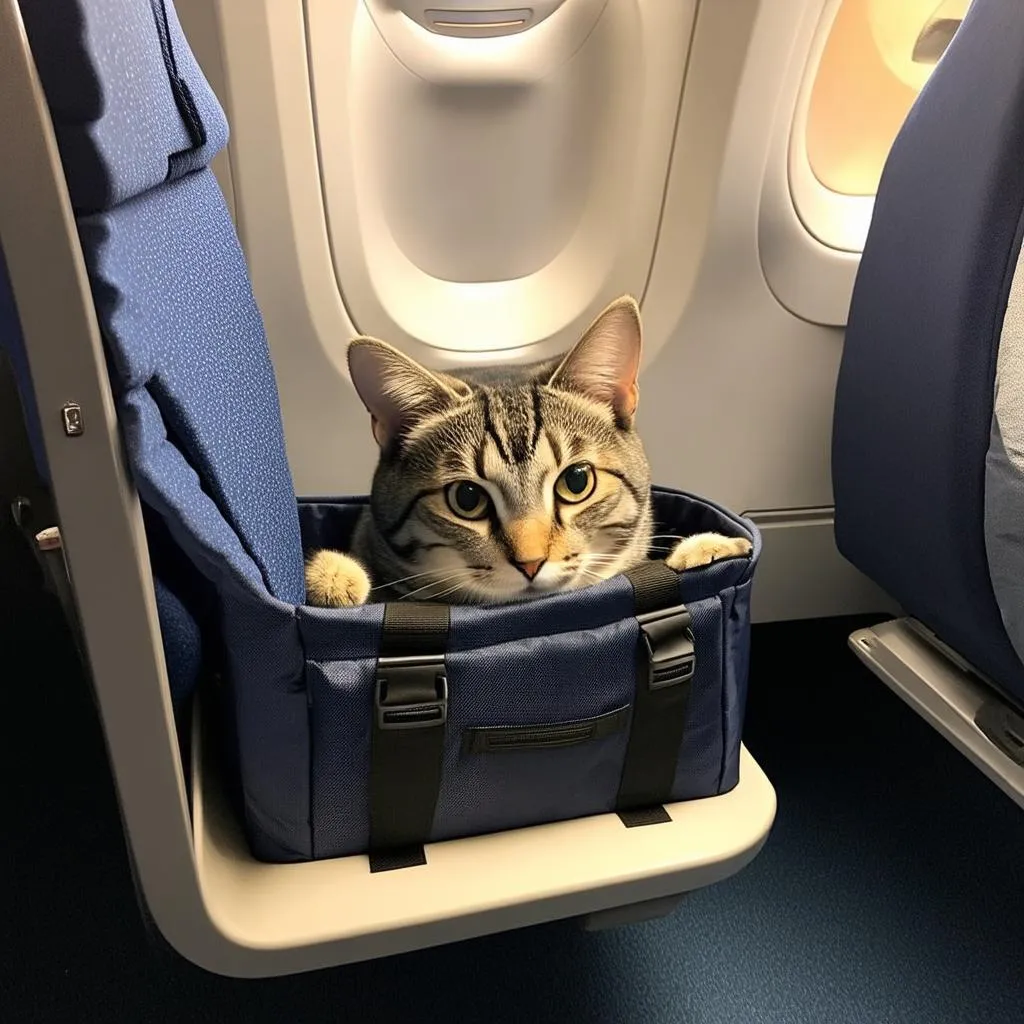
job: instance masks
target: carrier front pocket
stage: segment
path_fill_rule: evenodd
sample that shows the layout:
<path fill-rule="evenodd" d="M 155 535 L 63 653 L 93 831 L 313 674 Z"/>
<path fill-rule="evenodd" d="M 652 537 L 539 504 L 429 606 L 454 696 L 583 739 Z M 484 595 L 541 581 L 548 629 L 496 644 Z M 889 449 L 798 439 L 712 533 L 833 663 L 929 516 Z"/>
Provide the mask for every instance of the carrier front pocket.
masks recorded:
<path fill-rule="evenodd" d="M 625 729 L 629 715 L 629 706 L 625 705 L 608 713 L 578 720 L 547 724 L 512 726 L 493 726 L 469 728 L 463 732 L 462 750 L 464 754 L 479 754 L 506 751 L 518 751 L 565 748 L 610 736 Z"/>

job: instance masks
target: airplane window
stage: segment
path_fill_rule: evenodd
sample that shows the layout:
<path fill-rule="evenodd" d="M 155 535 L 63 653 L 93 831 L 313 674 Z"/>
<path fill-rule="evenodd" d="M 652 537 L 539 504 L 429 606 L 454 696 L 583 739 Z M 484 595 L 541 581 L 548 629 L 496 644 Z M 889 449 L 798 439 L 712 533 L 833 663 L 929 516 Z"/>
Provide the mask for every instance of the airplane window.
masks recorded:
<path fill-rule="evenodd" d="M 969 0 L 841 0 L 823 50 L 807 108 L 806 152 L 811 171 L 824 188 L 845 196 L 874 196 L 890 147 L 918 93 L 925 84 L 967 11 Z"/>
<path fill-rule="evenodd" d="M 791 120 L 778 119 L 766 168 L 759 224 L 762 266 L 773 293 L 787 309 L 814 323 L 845 326 L 854 279 L 871 223 L 879 180 L 893 143 L 915 101 L 939 63 L 967 14 L 971 0 L 819 0 L 806 14 L 819 17 L 814 32 L 803 37 L 807 46 L 803 62 L 794 61 L 789 65 L 786 97 L 792 99 Z"/>

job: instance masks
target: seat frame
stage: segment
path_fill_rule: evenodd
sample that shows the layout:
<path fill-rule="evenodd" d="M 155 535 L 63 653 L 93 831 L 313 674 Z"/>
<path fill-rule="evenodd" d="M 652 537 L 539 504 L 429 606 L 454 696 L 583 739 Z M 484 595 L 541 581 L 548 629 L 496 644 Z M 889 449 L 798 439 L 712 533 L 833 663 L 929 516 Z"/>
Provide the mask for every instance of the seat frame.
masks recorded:
<path fill-rule="evenodd" d="M 671 823 L 627 830 L 613 814 L 431 845 L 426 866 L 370 875 L 364 856 L 286 865 L 260 863 L 251 856 L 225 793 L 200 705 L 195 708 L 190 794 L 175 728 L 141 508 L 127 471 L 92 297 L 50 117 L 15 0 L 0 0 L 0 131 L 10 141 L 0 165 L 0 233 L 29 362 L 69 575 L 133 867 L 144 909 L 166 941 L 183 956 L 211 972 L 240 977 L 272 976 L 331 966 L 562 918 L 590 916 L 591 925 L 661 914 L 679 894 L 722 880 L 747 864 L 763 846 L 774 820 L 776 801 L 770 782 L 744 748 L 738 787 L 723 796 L 668 806 Z M 83 431 L 69 436 L 61 411 L 70 401 L 80 406 Z"/>
<path fill-rule="evenodd" d="M 1024 719 L 991 681 L 920 622 L 906 615 L 871 627 L 856 630 L 849 637 L 849 646 L 867 667 L 976 766 L 1009 797 L 1024 809 L 1024 742 Z"/>

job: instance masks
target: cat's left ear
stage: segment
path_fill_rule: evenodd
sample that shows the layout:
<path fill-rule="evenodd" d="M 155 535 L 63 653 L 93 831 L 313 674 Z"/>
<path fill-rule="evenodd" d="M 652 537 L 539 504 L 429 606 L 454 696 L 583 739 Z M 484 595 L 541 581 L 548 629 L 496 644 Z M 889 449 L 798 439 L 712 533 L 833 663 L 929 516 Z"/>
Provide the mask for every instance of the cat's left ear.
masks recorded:
<path fill-rule="evenodd" d="M 551 387 L 580 394 L 594 401 L 611 406 L 618 421 L 627 426 L 632 423 L 639 397 L 637 378 L 639 370 L 642 341 L 640 312 L 635 299 L 627 295 L 612 302 L 594 321 L 557 368 L 548 383 Z"/>

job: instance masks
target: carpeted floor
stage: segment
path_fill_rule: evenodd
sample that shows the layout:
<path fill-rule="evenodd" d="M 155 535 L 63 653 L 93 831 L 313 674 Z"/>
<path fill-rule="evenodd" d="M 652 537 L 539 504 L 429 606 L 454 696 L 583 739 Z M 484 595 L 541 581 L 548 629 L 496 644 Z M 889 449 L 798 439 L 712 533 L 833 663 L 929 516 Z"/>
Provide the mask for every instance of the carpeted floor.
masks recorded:
<path fill-rule="evenodd" d="M 234 1022 L 280 1024 L 315 1022 L 595 1022 L 672 1024 L 962 1024 L 1024 1021 L 1024 815 L 858 664 L 844 643 L 855 622 L 831 621 L 756 627 L 746 742 L 778 789 L 777 826 L 760 856 L 739 876 L 694 895 L 669 919 L 591 935 L 570 921 L 401 957 L 286 979 L 244 983 L 210 976 L 149 942 L 136 909 L 100 731 L 86 688 L 54 610 L 28 583 L 33 565 L 0 527 L 0 676 L 4 689 L 5 804 L 3 925 L 0 929 L 0 1020 L 14 1024 L 33 1022 Z"/>

